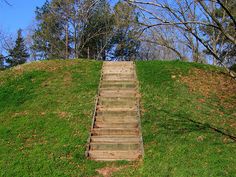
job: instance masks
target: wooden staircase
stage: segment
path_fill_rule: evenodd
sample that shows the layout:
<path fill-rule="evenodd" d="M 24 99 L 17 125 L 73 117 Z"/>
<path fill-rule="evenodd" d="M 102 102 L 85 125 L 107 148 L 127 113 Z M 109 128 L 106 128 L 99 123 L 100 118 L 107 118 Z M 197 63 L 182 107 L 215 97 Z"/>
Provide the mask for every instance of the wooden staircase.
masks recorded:
<path fill-rule="evenodd" d="M 102 74 L 99 88 L 99 92 L 95 107 L 91 131 L 88 143 L 86 154 L 87 157 L 94 160 L 103 161 L 128 160 L 128 161 L 141 159 L 143 155 L 143 144 L 141 130 L 139 108 L 139 97 L 137 80 L 134 62 L 104 62 L 102 70 Z"/>

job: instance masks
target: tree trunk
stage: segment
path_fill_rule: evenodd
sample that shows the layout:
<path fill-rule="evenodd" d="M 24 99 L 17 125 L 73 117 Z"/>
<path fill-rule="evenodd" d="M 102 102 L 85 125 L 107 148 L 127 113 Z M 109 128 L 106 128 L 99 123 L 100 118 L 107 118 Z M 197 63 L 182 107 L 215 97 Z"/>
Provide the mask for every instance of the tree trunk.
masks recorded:
<path fill-rule="evenodd" d="M 68 59 L 69 57 L 69 52 L 68 48 L 69 44 L 69 38 L 68 25 L 66 25 L 66 33 L 65 31 L 66 35 L 66 50 L 65 59 Z"/>

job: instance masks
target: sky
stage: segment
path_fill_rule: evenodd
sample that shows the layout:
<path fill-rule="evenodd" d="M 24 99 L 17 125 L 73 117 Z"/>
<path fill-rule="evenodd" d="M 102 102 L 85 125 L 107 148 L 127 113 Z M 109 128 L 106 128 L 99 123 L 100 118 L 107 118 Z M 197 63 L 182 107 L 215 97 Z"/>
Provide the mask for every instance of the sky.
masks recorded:
<path fill-rule="evenodd" d="M 4 3 L 3 0 L 0 0 L 0 29 L 2 29 L 4 31 L 11 33 L 16 33 L 16 32 L 19 28 L 24 29 L 26 29 L 31 23 L 32 25 L 35 15 L 35 10 L 37 6 L 41 6 L 44 4 L 45 0 L 8 0 L 8 2 L 13 6 L 10 6 Z"/>
<path fill-rule="evenodd" d="M 7 5 L 4 1 L 5 0 L 0 0 L 0 30 L 2 30 L 8 33 L 13 34 L 20 28 L 24 30 L 25 29 L 31 24 L 32 24 L 35 17 L 35 10 L 37 6 L 40 7 L 44 4 L 46 0 L 7 0 L 12 6 Z M 118 1 L 116 0 L 109 0 L 112 6 L 113 5 Z"/>

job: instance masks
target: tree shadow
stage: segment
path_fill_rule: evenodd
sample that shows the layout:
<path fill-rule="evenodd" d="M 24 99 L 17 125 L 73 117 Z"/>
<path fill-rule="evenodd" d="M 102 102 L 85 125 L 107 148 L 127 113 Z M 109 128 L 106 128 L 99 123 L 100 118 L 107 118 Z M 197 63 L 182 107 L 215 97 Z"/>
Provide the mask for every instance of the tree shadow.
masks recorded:
<path fill-rule="evenodd" d="M 236 141 L 236 136 L 224 129 L 210 125 L 209 123 L 203 123 L 199 121 L 194 120 L 190 114 L 181 112 L 171 112 L 168 110 L 162 109 L 157 111 L 160 113 L 164 113 L 169 118 L 162 118 L 157 122 L 158 126 L 159 127 L 163 129 L 169 134 L 171 134 L 170 133 L 175 135 L 179 134 L 183 134 L 192 132 L 196 131 L 201 132 L 212 132 L 212 131 L 220 134 L 226 136 L 234 141 Z"/>

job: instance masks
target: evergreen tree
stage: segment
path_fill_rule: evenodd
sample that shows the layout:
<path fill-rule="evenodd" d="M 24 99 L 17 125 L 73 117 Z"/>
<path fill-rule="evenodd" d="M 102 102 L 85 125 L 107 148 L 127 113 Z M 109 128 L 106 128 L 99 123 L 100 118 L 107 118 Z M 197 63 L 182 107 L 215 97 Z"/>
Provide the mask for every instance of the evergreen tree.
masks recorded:
<path fill-rule="evenodd" d="M 113 43 L 115 47 L 114 54 L 113 54 L 115 59 L 120 60 L 134 60 L 136 57 L 136 53 L 137 55 L 140 46 L 139 35 L 139 25 L 137 25 L 138 19 L 138 15 L 135 11 L 135 8 L 126 4 L 126 3 L 119 1 L 114 8 L 115 28 L 115 32 L 114 30 L 115 35 L 113 38 Z"/>
<path fill-rule="evenodd" d="M 86 27 L 84 30 L 83 43 L 85 43 L 84 49 L 82 52 L 82 57 L 93 58 L 99 59 L 106 60 L 107 56 L 107 54 L 111 49 L 112 45 L 111 44 L 111 39 L 113 34 L 114 22 L 114 15 L 112 14 L 110 6 L 107 0 L 100 0 L 93 9 L 86 25 Z"/>
<path fill-rule="evenodd" d="M 0 56 L 0 70 L 4 69 L 4 57 L 1 53 Z"/>
<path fill-rule="evenodd" d="M 36 12 L 36 19 L 38 22 L 38 26 L 33 35 L 34 45 L 31 47 L 33 51 L 35 51 L 36 54 L 38 59 L 50 59 L 54 58 L 56 59 L 65 57 L 64 53 L 63 34 L 63 22 L 61 18 L 55 14 L 52 13 L 52 9 L 50 1 L 46 1 L 44 5 L 41 8 L 37 7 Z"/>
<path fill-rule="evenodd" d="M 22 31 L 20 28 L 17 33 L 17 37 L 14 48 L 9 50 L 9 52 L 8 50 L 9 56 L 6 61 L 9 65 L 9 67 L 18 66 L 16 65 L 22 64 L 26 62 L 28 57 L 29 57 L 29 55 L 27 51 L 26 47 L 24 43 L 24 40 L 22 36 Z"/>

